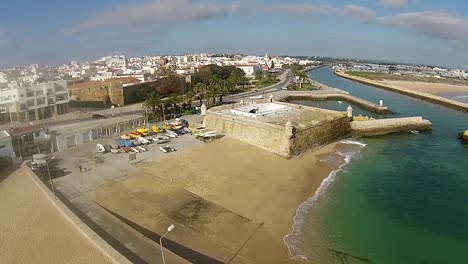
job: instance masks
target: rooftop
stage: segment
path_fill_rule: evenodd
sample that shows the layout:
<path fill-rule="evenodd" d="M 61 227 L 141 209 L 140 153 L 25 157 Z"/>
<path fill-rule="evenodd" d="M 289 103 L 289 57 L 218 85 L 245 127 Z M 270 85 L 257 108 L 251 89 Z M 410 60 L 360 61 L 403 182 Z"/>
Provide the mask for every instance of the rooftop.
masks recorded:
<path fill-rule="evenodd" d="M 288 121 L 291 121 L 292 125 L 298 128 L 305 128 L 319 123 L 328 120 L 342 117 L 345 113 L 317 108 L 281 103 L 267 103 L 255 104 L 229 109 L 220 110 L 219 113 L 225 115 L 242 119 L 249 119 L 276 125 L 285 126 Z"/>
<path fill-rule="evenodd" d="M 82 131 L 100 127 L 103 126 L 109 126 L 115 124 L 127 122 L 135 119 L 142 118 L 143 115 L 129 115 L 103 119 L 95 120 L 84 121 L 77 123 L 66 124 L 64 125 L 53 126 L 50 130 L 62 135 L 79 132 Z"/>

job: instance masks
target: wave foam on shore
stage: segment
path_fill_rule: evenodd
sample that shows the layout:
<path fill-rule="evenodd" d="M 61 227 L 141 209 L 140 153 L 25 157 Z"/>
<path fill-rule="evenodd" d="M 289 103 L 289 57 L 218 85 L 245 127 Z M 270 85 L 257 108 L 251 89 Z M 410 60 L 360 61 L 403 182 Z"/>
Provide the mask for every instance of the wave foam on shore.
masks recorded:
<path fill-rule="evenodd" d="M 335 181 L 337 173 L 344 170 L 344 167 L 350 163 L 353 158 L 357 158 L 361 149 L 368 145 L 364 143 L 353 139 L 347 139 L 339 142 L 339 144 L 352 145 L 356 145 L 360 147 L 360 149 L 356 151 L 338 151 L 334 152 L 343 158 L 341 161 L 331 155 L 321 161 L 339 165 L 337 169 L 331 171 L 329 175 L 323 180 L 313 196 L 304 201 L 297 209 L 294 218 L 294 222 L 292 232 L 284 236 L 283 240 L 287 247 L 291 259 L 299 261 L 309 261 L 309 260 L 305 252 L 301 252 L 300 247 L 303 240 L 302 235 L 302 229 L 304 224 L 305 216 L 310 210 L 314 208 L 318 200 L 323 197 L 331 184 Z"/>

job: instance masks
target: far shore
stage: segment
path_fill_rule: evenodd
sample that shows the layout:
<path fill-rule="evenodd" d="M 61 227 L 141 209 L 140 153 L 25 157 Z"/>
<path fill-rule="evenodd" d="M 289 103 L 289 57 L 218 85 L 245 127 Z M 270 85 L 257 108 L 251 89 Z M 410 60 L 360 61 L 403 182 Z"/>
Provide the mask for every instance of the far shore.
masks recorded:
<path fill-rule="evenodd" d="M 440 96 L 438 96 L 444 93 L 459 92 L 466 89 L 468 92 L 468 87 L 456 85 L 419 82 L 397 81 L 378 81 L 352 75 L 339 71 L 335 71 L 336 75 L 353 81 L 396 92 L 434 103 L 449 107 L 464 112 L 468 112 L 468 104 Z"/>
<path fill-rule="evenodd" d="M 405 88 L 420 92 L 423 92 L 435 95 L 442 96 L 452 93 L 457 93 L 464 94 L 468 95 L 468 85 L 459 85 L 439 83 L 433 83 L 414 81 L 409 81 L 387 80 L 377 81 L 380 83 L 391 86 L 396 86 Z"/>

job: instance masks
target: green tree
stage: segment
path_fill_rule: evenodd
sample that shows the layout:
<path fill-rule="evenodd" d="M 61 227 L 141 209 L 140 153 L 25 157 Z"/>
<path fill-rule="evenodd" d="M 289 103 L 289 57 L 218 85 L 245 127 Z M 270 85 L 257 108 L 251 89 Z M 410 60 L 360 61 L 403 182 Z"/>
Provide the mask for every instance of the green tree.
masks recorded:
<path fill-rule="evenodd" d="M 177 95 L 172 95 L 169 99 L 169 103 L 170 103 L 173 109 L 173 118 L 176 118 L 177 116 L 177 112 L 178 104 L 181 100 L 181 98 Z"/>
<path fill-rule="evenodd" d="M 207 92 L 208 88 L 208 87 L 205 83 L 199 82 L 201 83 L 197 83 L 194 87 L 194 93 L 196 98 L 198 98 L 201 107 L 203 100 Z"/>
<path fill-rule="evenodd" d="M 255 74 L 255 78 L 256 80 L 260 80 L 263 79 L 264 74 L 263 71 L 257 71 Z"/>
<path fill-rule="evenodd" d="M 161 105 L 162 101 L 159 95 L 156 91 L 152 90 L 149 90 L 146 95 L 145 98 L 145 100 L 143 104 L 144 107 L 147 108 L 151 109 L 151 112 L 153 116 L 156 116 L 157 112 L 156 109 Z"/>

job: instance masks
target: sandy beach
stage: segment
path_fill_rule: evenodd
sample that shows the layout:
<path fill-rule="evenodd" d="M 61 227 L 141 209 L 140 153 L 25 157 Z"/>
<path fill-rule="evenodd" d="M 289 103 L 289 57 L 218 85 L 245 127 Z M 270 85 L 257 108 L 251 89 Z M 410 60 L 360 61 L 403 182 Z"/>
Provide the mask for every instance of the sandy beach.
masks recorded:
<path fill-rule="evenodd" d="M 192 151 L 168 154 L 167 159 L 159 161 L 146 160 L 136 165 L 134 171 L 129 172 L 129 176 L 98 187 L 94 195 L 95 201 L 104 207 L 158 234 L 171 223 L 175 223 L 177 231 L 171 233 L 170 238 L 185 246 L 224 262 L 239 263 L 287 263 L 292 262 L 282 238 L 292 231 L 294 216 L 299 205 L 313 195 L 323 180 L 332 170 L 336 169 L 335 165 L 318 160 L 325 154 L 334 152 L 336 144 L 331 144 L 314 152 L 309 152 L 299 157 L 288 160 L 266 151 L 230 138 L 224 138 L 216 142 L 196 147 Z"/>
<path fill-rule="evenodd" d="M 66 219 L 62 215 L 33 181 L 24 169 L 20 168 L 15 171 L 2 168 L 0 178 L 0 243 L 1 247 L 0 254 L 1 263 L 69 263 L 73 264 L 84 263 L 112 263 L 107 257 L 103 256 L 99 250 L 86 238 Z"/>
<path fill-rule="evenodd" d="M 443 96 L 449 93 L 466 93 L 468 96 L 468 85 L 458 85 L 439 83 L 420 82 L 414 81 L 408 81 L 388 80 L 379 81 L 377 82 L 387 85 L 396 86 L 405 88 L 421 92 L 423 92 L 435 95 Z"/>

